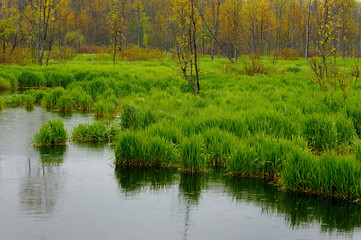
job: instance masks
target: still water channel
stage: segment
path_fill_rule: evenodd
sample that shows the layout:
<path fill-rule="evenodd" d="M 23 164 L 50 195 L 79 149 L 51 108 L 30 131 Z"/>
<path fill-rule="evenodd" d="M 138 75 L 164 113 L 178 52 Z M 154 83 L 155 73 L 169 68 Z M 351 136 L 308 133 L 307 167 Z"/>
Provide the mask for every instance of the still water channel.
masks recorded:
<path fill-rule="evenodd" d="M 81 144 L 71 143 L 66 146 L 44 149 L 37 149 L 27 144 L 29 140 L 38 130 L 41 122 L 58 115 L 65 123 L 66 128 L 70 129 L 80 123 L 94 121 L 92 115 L 79 113 L 63 115 L 36 106 L 31 110 L 20 108 L 12 108 L 0 110 L 0 239 L 6 240 L 71 239 L 97 240 L 104 239 L 265 239 L 361 239 L 361 206 L 347 202 L 278 191 L 264 181 L 240 179 L 224 177 L 220 169 L 208 174 L 192 175 L 182 173 L 174 169 L 132 169 L 122 168 L 114 170 L 113 162 L 114 152 L 110 145 L 104 144 Z"/>

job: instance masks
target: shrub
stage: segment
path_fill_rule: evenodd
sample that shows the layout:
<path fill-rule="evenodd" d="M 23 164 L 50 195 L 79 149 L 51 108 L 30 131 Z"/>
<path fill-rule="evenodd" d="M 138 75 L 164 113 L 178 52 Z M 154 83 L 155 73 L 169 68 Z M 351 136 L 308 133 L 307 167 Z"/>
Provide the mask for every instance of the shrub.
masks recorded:
<path fill-rule="evenodd" d="M 67 138 L 67 132 L 64 127 L 64 123 L 58 118 L 54 118 L 42 124 L 39 132 L 35 134 L 33 141 L 33 143 L 37 146 L 42 146 L 59 145 L 66 144 Z"/>
<path fill-rule="evenodd" d="M 153 59 L 159 60 L 163 60 L 165 56 L 164 57 L 164 52 L 156 49 L 145 49 L 138 46 L 134 46 L 130 48 L 129 48 L 124 51 L 121 52 L 121 57 L 123 61 L 149 61 Z"/>
<path fill-rule="evenodd" d="M 243 70 L 244 74 L 251 76 L 255 75 L 256 74 L 267 74 L 267 72 L 266 68 L 261 59 L 260 55 L 250 55 L 250 59 L 245 59 L 244 61 Z"/>
<path fill-rule="evenodd" d="M 280 49 L 279 52 L 278 51 L 280 57 L 285 60 L 296 60 L 301 57 L 302 57 L 302 51 L 298 50 L 300 49 L 282 48 L 284 49 Z"/>

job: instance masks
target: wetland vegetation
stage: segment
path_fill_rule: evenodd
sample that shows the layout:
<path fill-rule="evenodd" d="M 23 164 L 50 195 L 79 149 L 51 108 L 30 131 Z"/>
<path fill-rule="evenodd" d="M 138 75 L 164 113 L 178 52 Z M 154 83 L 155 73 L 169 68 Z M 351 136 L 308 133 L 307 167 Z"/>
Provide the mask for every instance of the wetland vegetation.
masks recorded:
<path fill-rule="evenodd" d="M 63 144 L 67 141 L 112 141 L 115 149 L 115 165 L 153 166 L 176 166 L 185 171 L 204 172 L 216 166 L 223 166 L 227 175 L 268 178 L 283 189 L 309 192 L 358 201 L 361 196 L 360 160 L 361 108 L 359 101 L 361 82 L 354 82 L 345 103 L 341 90 L 334 91 L 333 98 L 325 98 L 322 90 L 308 79 L 312 74 L 305 60 L 279 60 L 276 65 L 272 65 L 272 59 L 265 57 L 260 59 L 268 74 L 247 74 L 250 69 L 244 69 L 243 61 L 249 61 L 247 56 L 225 69 L 225 58 L 217 58 L 213 61 L 202 58 L 201 91 L 196 95 L 191 87 L 178 73 L 170 68 L 172 61 L 120 62 L 113 66 L 110 61 L 94 61 L 94 55 L 79 55 L 67 63 L 43 67 L 31 65 L 25 66 L 0 66 L 3 78 L 11 82 L 13 88 L 28 87 L 22 93 L 0 98 L 0 108 L 20 106 L 28 108 L 38 105 L 61 112 L 88 111 L 95 115 L 99 121 L 92 124 L 81 124 L 74 127 L 69 136 L 58 128 L 61 124 L 57 119 L 44 124 L 34 138 L 35 145 L 46 145 Z M 348 75 L 352 74 L 349 62 L 354 60 L 339 60 Z"/>

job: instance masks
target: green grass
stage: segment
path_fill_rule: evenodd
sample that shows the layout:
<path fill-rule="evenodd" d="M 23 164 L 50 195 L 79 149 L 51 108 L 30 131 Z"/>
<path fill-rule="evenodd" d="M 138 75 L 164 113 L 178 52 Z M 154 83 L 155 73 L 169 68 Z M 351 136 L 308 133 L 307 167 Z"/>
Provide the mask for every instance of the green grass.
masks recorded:
<path fill-rule="evenodd" d="M 80 124 L 73 128 L 71 135 L 72 140 L 79 141 L 95 142 L 96 141 L 113 141 L 119 133 L 120 131 L 120 127 L 116 124 L 107 124 L 103 122 L 99 121 L 96 122 L 91 124 L 89 123 L 84 123 Z"/>
<path fill-rule="evenodd" d="M 4 98 L 0 98 L 0 111 L 3 107 L 4 109 L 5 103 L 5 99 Z"/>
<path fill-rule="evenodd" d="M 356 162 L 357 160 L 360 164 L 361 162 L 361 140 L 357 140 L 356 142 L 355 140 L 353 147 L 354 147 L 354 151 L 356 159 Z"/>
<path fill-rule="evenodd" d="M 206 170 L 208 163 L 208 156 L 204 146 L 204 142 L 202 136 L 197 135 L 193 135 L 193 136 L 188 138 L 188 137 L 183 138 L 183 140 L 180 145 L 180 149 L 181 167 L 186 171 L 192 172 L 196 172 L 204 170 Z"/>
<path fill-rule="evenodd" d="M 60 97 L 59 98 L 57 101 L 57 106 L 59 110 L 65 112 L 72 111 L 74 107 L 75 102 L 74 102 L 73 98 L 69 95 L 64 95 Z"/>
<path fill-rule="evenodd" d="M 11 89 L 12 85 L 11 87 L 11 82 L 3 77 L 0 76 L 0 90 L 1 90 Z"/>
<path fill-rule="evenodd" d="M 39 132 L 34 135 L 33 141 L 34 145 L 39 146 L 64 145 L 66 142 L 68 137 L 67 132 L 64 127 L 64 123 L 58 118 L 54 118 L 49 120 L 41 125 Z"/>
<path fill-rule="evenodd" d="M 304 132 L 305 136 L 308 141 L 311 148 L 318 151 L 328 149 L 334 149 L 341 146 L 349 145 L 355 136 L 355 130 L 352 121 L 348 118 L 339 114 L 337 115 L 323 115 L 319 114 L 317 115 L 313 115 L 308 118 L 305 123 L 305 127 Z"/>
<path fill-rule="evenodd" d="M 117 62 L 114 67 L 110 61 L 87 61 L 93 55 L 79 55 L 70 61 L 45 68 L 33 65 L 1 67 L 0 76 L 9 81 L 12 87 L 51 87 L 47 89 L 28 90 L 22 94 L 0 100 L 0 107 L 40 104 L 45 107 L 66 111 L 87 110 L 99 117 L 119 120 L 119 127 L 113 128 L 111 136 L 115 139 L 116 165 L 135 165 L 144 166 L 148 165 L 177 166 L 189 171 L 203 171 L 218 165 L 224 166 L 229 175 L 264 177 L 273 177 L 283 188 L 326 193 L 330 195 L 349 195 L 361 197 L 357 190 L 351 188 L 346 176 L 353 178 L 358 174 L 358 164 L 360 160 L 361 106 L 359 102 L 361 92 L 361 81 L 351 88 L 346 105 L 340 91 L 334 91 L 335 103 L 329 100 L 325 101 L 323 92 L 308 79 L 312 73 L 303 59 L 289 61 L 281 60 L 273 67 L 272 58 L 262 57 L 260 62 L 255 62 L 254 70 L 248 57 L 241 58 L 237 63 L 228 66 L 224 58 L 216 57 L 213 62 L 207 57 L 201 58 L 200 65 L 202 72 L 200 80 L 201 92 L 195 96 L 187 82 L 175 71 L 159 61 Z M 95 141 L 107 138 L 108 125 L 103 123 L 79 125 L 73 132 L 73 139 Z M 327 170 L 336 177 L 329 182 L 322 178 Z M 340 167 L 345 168 L 345 172 L 336 174 L 335 169 L 326 168 L 325 163 L 336 168 Z M 173 68 L 178 68 L 168 57 L 163 61 Z M 334 184 L 333 192 L 321 184 Z M 350 66 L 345 60 L 338 59 L 341 65 Z M 337 186 L 331 181 L 336 181 L 345 187 Z M 244 67 L 244 61 L 248 62 L 248 66 Z M 345 68 L 347 74 L 351 69 Z"/>
<path fill-rule="evenodd" d="M 40 87 L 45 86 L 45 80 L 43 74 L 38 72 L 38 73 L 31 71 L 24 71 L 22 72 L 21 72 L 17 79 L 19 87 Z"/>
<path fill-rule="evenodd" d="M 131 104 L 124 104 L 123 107 L 123 111 L 121 115 L 121 126 L 124 128 L 130 129 L 134 129 L 145 128 L 151 124 L 157 121 L 157 117 L 151 110 L 143 111 Z"/>
<path fill-rule="evenodd" d="M 133 132 L 125 131 L 119 138 L 118 143 L 115 150 L 116 164 L 119 165 L 151 166 L 167 166 L 174 165 L 178 161 L 178 157 L 174 147 L 172 143 L 161 137 L 148 136 L 138 132 Z"/>
<path fill-rule="evenodd" d="M 281 186 L 287 188 L 328 195 L 329 196 L 341 197 L 347 199 L 353 199 L 361 196 L 361 166 L 352 156 L 348 157 L 338 157 L 331 153 L 327 153 L 320 157 L 316 157 L 309 153 L 305 152 L 298 152 L 293 155 L 286 164 L 281 176 Z"/>

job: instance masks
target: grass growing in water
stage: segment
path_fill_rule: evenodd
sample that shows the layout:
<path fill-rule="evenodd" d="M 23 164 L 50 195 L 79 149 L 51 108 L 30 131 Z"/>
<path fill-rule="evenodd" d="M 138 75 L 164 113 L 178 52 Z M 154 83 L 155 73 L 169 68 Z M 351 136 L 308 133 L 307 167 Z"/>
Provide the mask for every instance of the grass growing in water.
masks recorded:
<path fill-rule="evenodd" d="M 64 123 L 58 118 L 54 118 L 49 120 L 41 125 L 39 132 L 35 134 L 33 141 L 33 143 L 37 146 L 61 145 L 66 144 L 67 138 L 68 138 L 67 133 L 67 132 L 64 127 Z"/>
<path fill-rule="evenodd" d="M 172 143 L 161 137 L 148 136 L 138 132 L 131 132 L 127 131 L 123 133 L 119 138 L 117 146 L 115 150 L 116 164 L 121 165 L 153 166 L 167 166 L 176 164 L 178 160 L 177 154 Z"/>
<path fill-rule="evenodd" d="M 120 131 L 120 127 L 116 124 L 107 124 L 103 122 L 99 121 L 96 122 L 91 124 L 89 123 L 82 123 L 75 127 L 72 131 L 71 135 L 73 140 L 78 141 L 92 141 L 90 142 L 99 141 L 113 141 Z"/>
<path fill-rule="evenodd" d="M 8 89 L 12 89 L 10 88 L 12 87 L 10 81 L 0 76 L 0 90 Z"/>
<path fill-rule="evenodd" d="M 69 95 L 63 95 L 58 99 L 57 104 L 57 106 L 59 110 L 65 112 L 72 111 L 74 106 L 74 102 L 73 98 Z"/>
<path fill-rule="evenodd" d="M 320 157 L 316 157 L 306 151 L 294 153 L 286 163 L 281 176 L 281 186 L 290 189 L 300 190 L 310 192 L 349 199 L 354 199 L 361 196 L 361 165 L 352 157 L 337 157 L 332 153 L 327 153 Z"/>
<path fill-rule="evenodd" d="M 5 106 L 5 102 L 3 97 L 2 99 L 0 96 L 0 110 Z"/>
<path fill-rule="evenodd" d="M 189 138 L 185 137 L 181 143 L 180 147 L 181 167 L 186 171 L 195 172 L 202 171 L 206 169 L 207 167 L 208 161 L 207 163 L 208 158 L 204 145 L 202 137 L 198 135 L 193 135 L 193 136 Z"/>
<path fill-rule="evenodd" d="M 61 63 L 45 68 L 34 66 L 9 66 L 1 69 L 0 76 L 10 81 L 12 87 L 23 86 L 50 86 L 56 88 L 26 91 L 23 95 L 31 96 L 35 103 L 56 109 L 83 109 L 93 111 L 99 116 L 108 117 L 120 116 L 121 132 L 117 144 L 117 163 L 127 163 L 137 165 L 175 165 L 198 171 L 220 164 L 226 167 L 228 173 L 235 175 L 248 175 L 263 177 L 272 175 L 279 180 L 284 178 L 285 168 L 291 169 L 301 163 L 293 160 L 299 155 L 312 164 L 325 164 L 323 154 L 334 150 L 334 157 L 343 162 L 352 162 L 360 157 L 358 143 L 360 137 L 361 109 L 359 102 L 361 81 L 350 89 L 347 106 L 344 103 L 341 92 L 335 91 L 334 97 L 337 104 L 324 100 L 322 91 L 309 82 L 307 63 L 301 59 L 290 61 L 278 60 L 275 69 L 268 69 L 264 66 L 271 66 L 272 59 L 265 57 L 260 58 L 261 67 L 257 62 L 249 62 L 249 76 L 245 74 L 242 63 L 236 63 L 224 72 L 224 58 L 215 58 L 213 62 L 206 58 L 199 60 L 202 70 L 200 95 L 195 96 L 183 78 L 158 62 L 118 62 L 116 68 L 109 62 L 85 61 L 93 56 L 78 56 L 65 64 Z M 15 96 L 3 100 L 5 106 L 23 106 L 32 99 Z M 77 135 L 81 139 L 93 139 L 93 130 L 97 140 L 102 138 L 95 130 L 82 126 L 85 130 Z M 297 188 L 299 181 L 310 181 L 300 172 L 295 172 L 291 185 L 284 185 L 285 188 Z M 315 191 L 324 191 L 314 185 Z M 296 173 L 303 175 L 301 180 Z M 346 180 L 336 179 L 341 182 Z"/>

